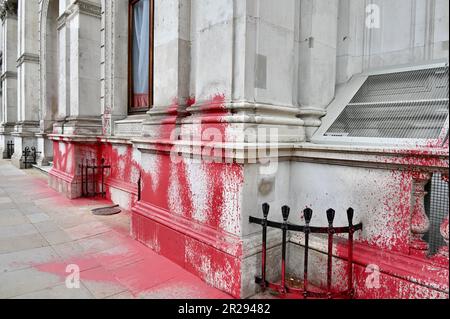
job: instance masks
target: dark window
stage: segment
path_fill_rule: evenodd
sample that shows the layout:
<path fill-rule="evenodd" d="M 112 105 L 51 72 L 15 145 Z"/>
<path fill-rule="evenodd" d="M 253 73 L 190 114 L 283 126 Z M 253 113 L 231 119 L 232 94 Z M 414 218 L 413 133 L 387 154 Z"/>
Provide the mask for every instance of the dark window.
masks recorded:
<path fill-rule="evenodd" d="M 129 113 L 133 114 L 146 111 L 152 106 L 153 100 L 153 44 L 154 4 L 154 0 L 131 0 L 129 4 L 129 54 L 128 81 L 129 91 L 128 95 Z"/>

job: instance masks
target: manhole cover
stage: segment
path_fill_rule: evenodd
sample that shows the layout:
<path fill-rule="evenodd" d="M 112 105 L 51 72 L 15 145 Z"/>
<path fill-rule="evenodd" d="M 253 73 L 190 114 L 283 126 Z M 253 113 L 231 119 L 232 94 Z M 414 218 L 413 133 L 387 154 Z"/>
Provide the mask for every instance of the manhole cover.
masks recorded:
<path fill-rule="evenodd" d="M 113 206 L 100 208 L 92 209 L 92 213 L 95 215 L 106 216 L 118 214 L 121 212 L 119 205 L 117 205 Z"/>

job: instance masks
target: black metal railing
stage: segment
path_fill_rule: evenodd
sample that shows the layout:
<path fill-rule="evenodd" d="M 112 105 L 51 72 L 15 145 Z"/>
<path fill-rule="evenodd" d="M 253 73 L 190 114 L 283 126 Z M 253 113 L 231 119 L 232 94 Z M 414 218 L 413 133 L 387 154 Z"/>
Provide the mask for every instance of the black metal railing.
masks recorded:
<path fill-rule="evenodd" d="M 13 141 L 9 141 L 8 143 L 7 141 L 7 159 L 11 159 L 13 155 L 15 150 L 14 147 L 14 143 Z"/>
<path fill-rule="evenodd" d="M 263 229 L 262 234 L 262 262 L 261 277 L 257 276 L 255 282 L 264 289 L 268 288 L 277 291 L 282 294 L 291 293 L 289 294 L 300 295 L 306 298 L 336 298 L 343 297 L 351 298 L 354 296 L 353 277 L 353 234 L 357 231 L 362 230 L 362 223 L 353 226 L 354 209 L 350 208 L 347 211 L 348 226 L 344 227 L 334 227 L 335 210 L 330 209 L 326 212 L 328 223 L 328 227 L 319 227 L 309 226 L 314 212 L 310 208 L 306 208 L 303 212 L 305 223 L 303 226 L 289 223 L 288 220 L 291 209 L 287 206 L 282 206 L 282 212 L 283 222 L 276 222 L 268 220 L 270 206 L 264 203 L 262 207 L 263 215 L 263 219 L 250 217 L 250 223 L 261 225 Z M 309 238 L 310 234 L 328 234 L 327 285 L 326 292 L 313 292 L 308 289 L 308 268 L 309 246 Z M 291 287 L 286 284 L 286 263 L 287 233 L 288 231 L 304 233 L 305 237 L 304 258 L 304 268 L 303 289 Z M 346 291 L 333 291 L 332 286 L 332 258 L 333 240 L 335 234 L 348 234 L 347 287 Z M 281 283 L 273 283 L 266 280 L 267 244 L 267 228 L 274 228 L 283 230 L 282 231 Z"/>
<path fill-rule="evenodd" d="M 105 165 L 105 160 L 106 159 L 102 158 L 99 166 L 95 159 L 91 160 L 86 159 L 79 165 L 81 172 L 81 189 L 82 197 L 93 197 L 100 196 L 104 199 L 106 197 L 105 178 L 105 170 L 111 169 L 111 165 Z M 98 191 L 98 183 L 97 178 L 100 173 L 100 191 Z"/>
<path fill-rule="evenodd" d="M 139 201 L 141 201 L 142 191 L 142 173 L 140 173 L 139 178 L 137 182 L 137 188 L 138 192 L 137 199 Z"/>
<path fill-rule="evenodd" d="M 24 168 L 27 169 L 33 167 L 31 166 L 37 164 L 37 156 L 42 152 L 38 152 L 35 147 L 30 147 L 26 146 L 22 153 L 23 159 Z"/>
<path fill-rule="evenodd" d="M 449 190 L 448 183 L 442 179 L 442 174 L 438 173 L 434 173 L 431 178 L 425 189 L 427 193 L 424 200 L 425 211 L 430 221 L 430 227 L 427 233 L 425 234 L 424 239 L 429 245 L 429 256 L 432 256 L 436 254 L 442 246 L 446 245 L 444 238 L 441 234 L 440 228 L 444 220 L 448 215 L 449 199 Z"/>

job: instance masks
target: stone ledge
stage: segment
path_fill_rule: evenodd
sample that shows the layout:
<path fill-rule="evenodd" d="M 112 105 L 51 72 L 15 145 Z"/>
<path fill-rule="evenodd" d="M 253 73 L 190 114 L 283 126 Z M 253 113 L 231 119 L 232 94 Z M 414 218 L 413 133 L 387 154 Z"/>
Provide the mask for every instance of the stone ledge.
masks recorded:
<path fill-rule="evenodd" d="M 237 236 L 223 232 L 182 217 L 171 214 L 165 210 L 151 204 L 140 201 L 132 208 L 132 212 L 146 218 L 186 235 L 225 253 L 232 256 L 237 257 L 242 256 L 242 240 Z"/>
<path fill-rule="evenodd" d="M 274 147 L 269 145 L 254 143 L 219 143 L 215 145 L 205 142 L 174 141 L 169 139 L 158 139 L 127 137 L 115 137 L 72 135 L 48 134 L 49 138 L 55 141 L 59 141 L 79 143 L 105 143 L 133 145 L 143 152 L 151 152 L 155 151 L 168 153 L 175 150 L 181 154 L 192 156 L 201 154 L 202 148 L 215 146 L 217 149 L 226 151 L 226 159 L 247 162 L 249 150 L 254 151 L 260 149 L 278 149 L 276 156 L 267 153 L 264 157 L 257 155 L 256 160 L 271 159 L 276 158 L 280 161 L 309 162 L 356 167 L 391 169 L 424 169 L 428 171 L 448 171 L 449 161 L 449 153 L 447 148 L 396 148 L 351 146 L 325 145 L 320 145 L 308 143 L 281 143 Z"/>

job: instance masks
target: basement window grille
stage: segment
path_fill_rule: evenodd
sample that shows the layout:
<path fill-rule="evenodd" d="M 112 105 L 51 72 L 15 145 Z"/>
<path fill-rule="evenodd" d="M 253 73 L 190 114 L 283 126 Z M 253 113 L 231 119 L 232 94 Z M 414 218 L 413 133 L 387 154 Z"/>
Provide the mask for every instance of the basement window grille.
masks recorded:
<path fill-rule="evenodd" d="M 328 110 L 328 114 L 323 121 L 323 125 L 315 135 L 313 141 L 318 143 L 328 141 L 353 143 L 355 142 L 389 144 L 401 144 L 410 141 L 442 141 L 448 133 L 449 103 L 449 69 L 446 63 L 432 66 L 411 68 L 394 71 L 388 71 L 358 76 L 353 85 L 349 81 L 348 88 L 340 91 L 344 98 L 336 96 L 336 101 L 331 104 Z"/>
<path fill-rule="evenodd" d="M 441 225 L 448 214 L 449 204 L 449 194 L 448 183 L 443 180 L 440 173 L 435 173 L 426 188 L 428 194 L 425 199 L 425 210 L 430 222 L 430 228 L 428 232 L 423 238 L 429 243 L 429 255 L 433 255 L 438 252 L 439 248 L 446 245 L 440 232 Z"/>

